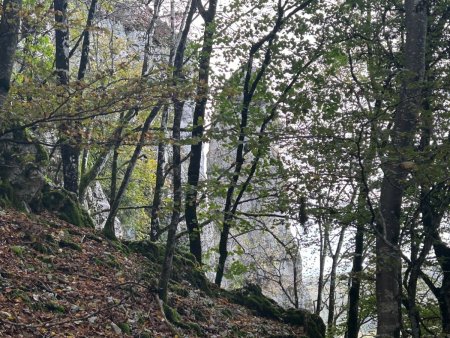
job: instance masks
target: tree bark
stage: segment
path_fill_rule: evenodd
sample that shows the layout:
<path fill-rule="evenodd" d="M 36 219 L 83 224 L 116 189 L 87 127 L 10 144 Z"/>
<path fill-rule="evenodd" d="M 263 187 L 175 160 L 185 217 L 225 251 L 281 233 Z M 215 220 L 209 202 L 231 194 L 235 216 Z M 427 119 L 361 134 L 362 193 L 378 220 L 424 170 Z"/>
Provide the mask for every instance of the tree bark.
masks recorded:
<path fill-rule="evenodd" d="M 78 166 L 80 151 L 79 147 L 80 139 L 78 133 L 77 126 L 69 122 L 61 123 L 60 129 L 61 135 L 61 154 L 63 170 L 63 176 L 64 188 L 69 191 L 78 194 L 78 190 L 79 170 Z M 68 86 L 69 82 L 69 30 L 67 14 L 68 0 L 54 0 L 55 22 L 55 64 L 57 79 L 57 83 L 61 86 Z"/>
<path fill-rule="evenodd" d="M 3 10 L 0 23 L 0 103 L 0 109 L 2 109 L 10 88 L 10 83 L 18 41 L 20 22 L 20 11 L 22 4 L 22 0 L 4 0 L 2 7 Z"/>
<path fill-rule="evenodd" d="M 185 218 L 189 234 L 190 250 L 200 264 L 202 260 L 201 233 L 197 217 L 198 195 L 198 187 L 201 165 L 201 156 L 203 143 L 202 139 L 204 130 L 205 114 L 207 99 L 210 67 L 210 63 L 213 47 L 213 40 L 215 32 L 214 22 L 216 13 L 217 4 L 218 0 L 210 0 L 208 11 L 204 13 L 200 11 L 204 21 L 204 29 L 203 44 L 200 57 L 199 66 L 196 101 L 193 117 L 193 124 L 192 139 L 196 142 L 191 145 L 191 152 L 188 170 L 188 176 L 185 203 Z"/>
<path fill-rule="evenodd" d="M 357 338 L 359 333 L 360 324 L 359 323 L 359 302 L 360 296 L 361 276 L 363 259 L 364 239 L 364 225 L 358 222 L 355 237 L 355 247 L 353 261 L 352 265 L 351 280 L 351 284 L 349 292 L 349 306 L 347 320 L 347 327 L 346 338 Z"/>
<path fill-rule="evenodd" d="M 337 245 L 336 250 L 333 254 L 331 248 L 331 243 L 329 243 L 329 251 L 332 255 L 332 265 L 330 275 L 330 286 L 328 307 L 327 330 L 328 336 L 333 337 L 335 332 L 334 333 L 335 326 L 334 328 L 335 319 L 336 291 L 337 268 L 339 261 L 340 255 L 345 233 L 346 229 L 346 225 L 342 227 Z"/>
<path fill-rule="evenodd" d="M 114 221 L 118 211 L 119 206 L 130 180 L 136 164 L 146 139 L 147 133 L 154 119 L 158 113 L 163 103 L 160 100 L 151 111 L 147 117 L 142 128 L 140 137 L 132 156 L 129 162 L 125 173 L 123 179 L 112 204 L 103 230 L 106 237 L 114 240 L 116 239 L 114 227 Z"/>
<path fill-rule="evenodd" d="M 161 207 L 162 195 L 162 191 L 164 186 L 165 180 L 164 170 L 166 151 L 166 145 L 164 140 L 159 142 L 158 146 L 157 163 L 154 194 L 153 199 L 151 211 L 150 238 L 151 241 L 158 241 L 160 234 L 160 225 L 159 214 Z M 161 119 L 161 127 L 165 136 L 167 127 L 168 119 L 169 108 L 165 106 Z"/>
<path fill-rule="evenodd" d="M 181 156 L 181 148 L 179 142 L 181 134 L 180 129 L 184 103 L 185 102 L 177 98 L 176 92 L 173 99 L 174 107 L 173 138 L 174 141 L 173 146 L 173 210 L 170 224 L 169 225 L 164 260 L 162 265 L 158 288 L 160 298 L 167 303 L 168 286 L 172 270 L 173 257 L 176 243 L 176 234 L 181 213 L 182 199 Z M 184 29 L 183 29 L 179 43 L 175 54 L 173 79 L 175 90 L 182 80 L 182 75 L 184 59 L 184 55 L 186 47 L 187 39 L 196 9 L 196 0 L 193 0 L 190 6 Z"/>
<path fill-rule="evenodd" d="M 378 234 L 376 244 L 377 267 L 376 282 L 377 310 L 378 319 L 377 334 L 380 338 L 385 337 L 400 337 L 401 321 L 401 313 L 400 309 L 401 299 L 401 259 L 399 243 L 400 221 L 403 194 L 408 171 L 401 166 L 403 162 L 412 160 L 407 151 L 411 152 L 417 124 L 416 120 L 421 106 L 421 88 L 424 77 L 425 63 L 425 51 L 427 24 L 427 12 L 426 3 L 418 0 L 405 0 L 405 12 L 406 40 L 404 48 L 404 58 L 405 62 L 400 97 L 400 102 L 395 113 L 394 128 L 390 148 L 387 153 L 388 157 L 383 166 L 384 175 L 382 183 L 380 201 L 380 215 L 377 221 Z"/>
<path fill-rule="evenodd" d="M 90 38 L 90 29 L 91 29 L 95 13 L 98 0 L 91 0 L 91 2 L 86 23 L 86 26 L 83 33 L 83 39 L 81 52 L 81 56 L 79 66 L 77 79 L 80 80 L 84 79 L 87 66 L 89 62 Z"/>

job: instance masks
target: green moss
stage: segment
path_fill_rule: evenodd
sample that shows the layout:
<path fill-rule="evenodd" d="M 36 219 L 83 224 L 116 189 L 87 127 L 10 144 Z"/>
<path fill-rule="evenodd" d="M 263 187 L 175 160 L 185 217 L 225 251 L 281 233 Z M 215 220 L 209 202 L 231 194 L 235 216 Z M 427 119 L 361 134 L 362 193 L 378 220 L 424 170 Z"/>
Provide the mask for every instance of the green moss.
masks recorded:
<path fill-rule="evenodd" d="M 249 284 L 243 288 L 229 293 L 228 296 L 232 301 L 241 305 L 245 306 L 250 309 L 255 311 L 259 315 L 265 317 L 279 320 L 282 316 L 284 310 L 272 300 L 267 297 L 263 295 L 260 287 L 254 284 Z"/>
<path fill-rule="evenodd" d="M 201 326 L 196 323 L 192 322 L 189 322 L 186 324 L 189 329 L 195 331 L 198 336 L 204 336 L 204 333 L 201 327 Z"/>
<path fill-rule="evenodd" d="M 176 310 L 172 308 L 166 304 L 163 304 L 163 307 L 164 313 L 167 319 L 168 320 L 173 323 L 176 324 L 180 323 L 181 321 L 181 317 Z"/>
<path fill-rule="evenodd" d="M 192 312 L 196 320 L 197 321 L 201 322 L 205 322 L 207 321 L 207 317 L 204 314 L 204 312 L 197 308 L 193 308 Z"/>
<path fill-rule="evenodd" d="M 8 298 L 13 300 L 17 300 L 19 299 L 23 302 L 27 304 L 31 304 L 31 300 L 29 296 L 22 290 L 18 289 L 14 289 L 10 294 L 9 292 Z"/>
<path fill-rule="evenodd" d="M 9 208 L 13 208 L 19 210 L 23 210 L 23 206 L 20 202 L 16 197 L 14 193 L 14 190 L 10 183 L 6 181 L 0 180 L 0 206 L 2 207 Z"/>
<path fill-rule="evenodd" d="M 21 257 L 23 256 L 25 249 L 24 247 L 20 246 L 11 246 L 10 248 L 13 253 L 18 256 Z"/>
<path fill-rule="evenodd" d="M 82 252 L 82 250 L 81 246 L 73 242 L 72 242 L 65 240 L 60 240 L 59 242 L 59 246 L 62 248 L 69 248 L 76 251 Z"/>
<path fill-rule="evenodd" d="M 164 256 L 164 248 L 160 245 L 156 243 L 146 240 L 142 241 L 135 241 L 123 242 L 132 252 L 139 253 L 151 260 L 153 262 L 157 262 L 161 263 Z"/>
<path fill-rule="evenodd" d="M 283 320 L 287 323 L 293 325 L 300 326 L 304 327 L 309 337 L 314 338 L 321 338 L 325 337 L 325 332 L 326 328 L 321 317 L 311 313 L 305 310 L 299 309 L 289 309 L 284 312 Z"/>
<path fill-rule="evenodd" d="M 44 304 L 44 308 L 48 311 L 57 313 L 61 313 L 62 314 L 66 312 L 66 310 L 62 305 L 58 304 L 55 302 L 50 301 Z"/>
<path fill-rule="evenodd" d="M 111 255 L 112 254 L 107 254 L 104 261 L 107 267 L 108 266 L 114 268 L 119 268 L 121 267 L 120 263 L 116 260 L 115 256 Z"/>
<path fill-rule="evenodd" d="M 147 332 L 143 331 L 145 332 L 140 332 L 138 336 L 138 337 L 143 338 L 151 338 L 155 337 L 149 332 Z"/>
<path fill-rule="evenodd" d="M 228 318 L 231 318 L 233 315 L 231 310 L 227 308 L 223 308 L 222 310 L 221 308 L 221 313 Z"/>
<path fill-rule="evenodd" d="M 131 252 L 130 251 L 126 244 L 123 243 L 119 241 L 110 241 L 110 245 L 114 247 L 117 250 L 121 252 L 126 255 L 127 255 Z"/>
<path fill-rule="evenodd" d="M 58 190 L 53 190 L 45 191 L 42 196 L 42 204 L 44 208 L 50 211 L 57 213 L 60 218 L 70 223 L 78 226 L 87 227 L 94 227 L 94 224 L 87 211 L 83 209 L 79 202 L 74 198 L 66 191 L 62 189 Z"/>
<path fill-rule="evenodd" d="M 189 296 L 189 291 L 185 288 L 179 284 L 171 284 L 170 287 L 171 291 L 172 291 L 178 295 L 185 298 Z"/>
<path fill-rule="evenodd" d="M 123 323 L 118 323 L 117 326 L 121 329 L 124 334 L 131 334 L 132 331 L 130 325 L 128 323 L 122 322 Z"/>
<path fill-rule="evenodd" d="M 45 254 L 49 254 L 53 253 L 53 251 L 50 247 L 43 244 L 44 243 L 37 242 L 33 242 L 32 244 L 31 242 L 31 247 L 35 250 L 41 253 Z"/>

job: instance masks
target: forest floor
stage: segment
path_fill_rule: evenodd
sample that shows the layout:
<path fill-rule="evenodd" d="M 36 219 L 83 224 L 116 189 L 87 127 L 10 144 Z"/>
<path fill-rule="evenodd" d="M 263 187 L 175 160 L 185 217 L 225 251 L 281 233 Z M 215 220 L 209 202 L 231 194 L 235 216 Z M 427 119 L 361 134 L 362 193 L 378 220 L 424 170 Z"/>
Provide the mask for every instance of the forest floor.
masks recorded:
<path fill-rule="evenodd" d="M 259 317 L 250 309 L 233 303 L 228 298 L 216 295 L 208 295 L 181 278 L 177 281 L 173 281 L 170 296 L 169 307 L 163 307 L 157 296 L 156 285 L 159 266 L 147 257 L 127 249 L 125 245 L 110 242 L 93 229 L 80 228 L 60 220 L 51 214 L 31 215 L 17 211 L 0 209 L 0 337 L 7 337 L 303 337 L 303 328 L 267 318 Z"/>

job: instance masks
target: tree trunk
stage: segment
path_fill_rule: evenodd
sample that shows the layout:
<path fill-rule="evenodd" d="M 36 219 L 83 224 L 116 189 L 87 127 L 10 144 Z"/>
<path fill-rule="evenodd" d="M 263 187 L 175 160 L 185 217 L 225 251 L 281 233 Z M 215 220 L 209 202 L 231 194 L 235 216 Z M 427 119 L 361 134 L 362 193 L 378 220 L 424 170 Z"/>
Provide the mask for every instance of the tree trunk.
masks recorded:
<path fill-rule="evenodd" d="M 86 23 L 86 26 L 83 33 L 83 39 L 81 52 L 81 56 L 79 66 L 77 79 L 80 81 L 84 79 L 87 67 L 89 62 L 90 40 L 90 30 L 92 26 L 93 21 L 96 10 L 98 0 L 91 0 L 91 2 Z M 82 177 L 85 173 L 86 169 L 89 155 L 89 150 L 85 145 L 82 152 L 80 173 Z M 88 127 L 88 135 L 87 139 L 90 139 L 90 131 Z M 79 197 L 80 201 L 83 199 Z"/>
<path fill-rule="evenodd" d="M 150 240 L 153 241 L 158 241 L 160 234 L 160 225 L 159 214 L 161 206 L 162 196 L 162 192 L 164 185 L 165 181 L 164 168 L 165 164 L 166 148 L 165 139 L 159 142 L 158 146 L 157 163 L 154 194 L 151 211 Z M 161 128 L 165 136 L 166 131 L 167 127 L 169 109 L 166 105 L 161 118 Z"/>
<path fill-rule="evenodd" d="M 421 89 L 425 67 L 425 47 L 427 24 L 427 11 L 426 4 L 417 0 L 405 0 L 406 40 L 404 48 L 405 69 L 403 77 L 400 99 L 395 115 L 394 126 L 394 131 L 387 159 L 383 166 L 384 176 L 382 183 L 380 201 L 380 216 L 377 223 L 378 234 L 376 244 L 377 265 L 376 286 L 378 325 L 377 323 L 377 333 L 379 337 L 400 337 L 401 319 L 401 313 L 400 309 L 401 299 L 400 289 L 401 283 L 401 260 L 399 244 L 400 219 L 405 182 L 408 172 L 402 165 L 403 162 L 413 160 L 410 155 L 416 130 L 416 121 L 421 105 Z"/>
<path fill-rule="evenodd" d="M 80 152 L 79 147 L 80 139 L 77 126 L 72 123 L 66 122 L 61 124 L 60 128 L 61 136 L 61 154 L 63 170 L 63 176 L 64 188 L 69 191 L 78 194 L 78 186 L 79 172 L 78 165 Z M 68 0 L 54 0 L 55 20 L 55 63 L 57 79 L 58 84 L 66 87 L 69 83 L 69 30 L 67 12 Z"/>
<path fill-rule="evenodd" d="M 10 88 L 10 82 L 15 58 L 15 54 L 18 42 L 19 29 L 20 25 L 20 15 L 19 15 L 22 4 L 22 0 L 4 0 L 2 8 L 3 8 L 0 25 L 0 105 L 0 109 L 2 109 Z"/>
<path fill-rule="evenodd" d="M 443 331 L 446 337 L 450 336 L 450 247 L 446 245 L 440 238 L 437 234 L 434 245 L 433 245 L 436 256 L 443 272 L 442 284 L 440 288 L 440 296 L 438 299 L 441 315 L 441 319 Z"/>
<path fill-rule="evenodd" d="M 181 160 L 181 147 L 179 143 L 181 134 L 180 129 L 184 103 L 175 99 L 174 104 L 173 141 L 174 139 L 173 148 L 173 208 L 171 220 L 168 230 L 168 235 L 166 244 L 165 253 L 159 284 L 159 296 L 163 302 L 167 302 L 168 286 L 169 281 L 172 270 L 172 264 L 176 241 L 176 233 L 181 214 L 182 196 Z"/>
<path fill-rule="evenodd" d="M 173 143 L 173 210 L 170 224 L 169 225 L 164 260 L 162 265 L 158 288 L 160 298 L 167 303 L 168 286 L 172 270 L 173 257 L 176 243 L 176 232 L 180 218 L 182 202 L 181 155 L 181 151 L 179 142 L 181 134 L 180 128 L 183 110 L 184 102 L 179 100 L 176 96 L 175 92 L 174 102 Z M 175 54 L 174 65 L 174 71 L 173 76 L 175 89 L 182 79 L 182 75 L 184 56 L 188 35 L 196 9 L 196 0 L 193 0 L 190 6 L 184 29 L 183 29 L 179 43 Z"/>
<path fill-rule="evenodd" d="M 80 80 L 84 79 L 86 70 L 89 60 L 90 38 L 90 31 L 95 13 L 98 0 L 91 0 L 91 2 L 86 23 L 86 27 L 83 33 L 83 39 L 81 52 L 81 56 L 79 66 L 77 79 Z"/>
<path fill-rule="evenodd" d="M 125 173 L 123 179 L 112 204 L 103 230 L 106 237 L 115 240 L 116 239 L 114 227 L 114 221 L 117 215 L 119 208 L 120 203 L 127 188 L 129 183 L 136 164 L 146 139 L 147 133 L 151 125 L 151 124 L 161 108 L 162 103 L 160 100 L 155 106 L 149 114 L 146 119 L 142 128 L 140 137 L 132 156 L 129 162 Z"/>
<path fill-rule="evenodd" d="M 200 56 L 197 89 L 196 102 L 193 117 L 193 125 L 192 138 L 194 142 L 191 146 L 191 152 L 188 170 L 188 176 L 185 203 L 185 218 L 189 234 L 190 250 L 200 264 L 202 260 L 201 233 L 197 217 L 198 195 L 198 187 L 201 165 L 201 157 L 203 141 L 202 140 L 204 130 L 205 112 L 207 101 L 210 66 L 213 44 L 213 40 L 215 32 L 214 23 L 216 12 L 217 0 L 210 0 L 209 4 L 209 8 L 206 13 L 200 12 L 205 22 L 202 50 Z"/>
<path fill-rule="evenodd" d="M 346 338 L 357 338 L 359 333 L 359 302 L 360 296 L 361 276 L 363 259 L 364 239 L 364 224 L 358 222 L 356 231 L 355 240 L 355 246 L 352 269 L 351 276 L 351 284 L 349 292 L 349 305 L 347 321 L 347 327 Z"/>
<path fill-rule="evenodd" d="M 328 311 L 327 328 L 327 333 L 329 337 L 334 337 L 335 310 L 336 302 L 336 286 L 337 272 L 337 268 L 339 261 L 340 255 L 345 233 L 346 227 L 347 226 L 343 226 L 339 238 L 337 245 L 336 250 L 332 256 L 332 265 L 330 275 L 330 283 L 329 300 L 328 307 L 329 313 Z M 330 253 L 332 253 L 331 247 L 331 243 L 329 243 L 330 248 L 329 249 Z"/>
<path fill-rule="evenodd" d="M 319 255 L 319 276 L 317 284 L 317 297 L 315 311 L 315 315 L 320 315 L 322 308 L 322 302 L 324 283 L 324 279 L 325 259 L 327 255 L 327 248 L 326 243 L 329 237 L 328 232 L 328 227 L 323 228 L 322 222 L 319 218 L 319 233 L 320 239 L 319 237 L 320 242 Z"/>

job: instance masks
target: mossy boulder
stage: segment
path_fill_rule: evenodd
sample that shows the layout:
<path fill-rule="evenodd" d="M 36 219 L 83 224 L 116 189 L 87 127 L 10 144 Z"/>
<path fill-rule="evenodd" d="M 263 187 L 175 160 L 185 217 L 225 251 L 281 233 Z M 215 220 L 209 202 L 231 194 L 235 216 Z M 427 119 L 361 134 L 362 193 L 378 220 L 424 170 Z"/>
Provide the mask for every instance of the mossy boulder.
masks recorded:
<path fill-rule="evenodd" d="M 178 282 L 187 281 L 197 288 L 209 295 L 212 295 L 211 288 L 211 284 L 205 275 L 198 263 L 196 263 L 194 256 L 188 252 L 180 249 L 176 249 L 173 259 L 172 279 Z M 123 242 L 132 252 L 139 253 L 146 257 L 151 261 L 158 264 L 162 264 L 164 259 L 165 251 L 164 245 L 146 240 L 142 241 L 127 241 Z"/>
<path fill-rule="evenodd" d="M 130 251 L 141 254 L 146 257 L 151 261 L 157 263 L 162 263 L 164 256 L 164 248 L 162 245 L 146 240 L 141 241 L 124 241 L 123 243 L 128 247 Z"/>
<path fill-rule="evenodd" d="M 175 253 L 173 260 L 173 273 L 172 278 L 179 282 L 184 281 L 188 281 L 192 285 L 205 293 L 210 296 L 213 294 L 211 284 L 207 278 L 202 270 L 200 265 L 196 261 L 194 256 L 188 252 L 177 249 Z"/>
<path fill-rule="evenodd" d="M 280 306 L 273 300 L 263 295 L 261 288 L 257 285 L 253 284 L 248 284 L 241 289 L 230 291 L 225 291 L 224 294 L 227 298 L 235 303 L 242 305 L 254 311 L 260 316 L 278 320 L 293 325 L 304 327 L 305 331 L 310 338 L 325 338 L 325 325 L 321 317 L 311 313 L 309 311 L 302 309 L 285 309 Z"/>
<path fill-rule="evenodd" d="M 71 195 L 70 193 L 63 189 L 52 189 L 48 186 L 42 193 L 41 201 L 36 202 L 41 204 L 42 208 L 54 212 L 62 219 L 72 224 L 83 227 L 94 227 L 93 221 L 86 210 L 81 205 L 77 200 L 76 197 Z"/>
<path fill-rule="evenodd" d="M 48 164 L 48 155 L 46 149 L 36 141 L 28 131 L 18 128 L 18 129 L 1 137 L 0 141 L 0 196 L 1 204 L 23 209 L 23 206 L 29 203 L 39 194 L 46 182 L 43 172 Z"/>
<path fill-rule="evenodd" d="M 300 326 L 304 327 L 306 332 L 310 338 L 321 338 L 325 337 L 326 327 L 321 317 L 306 310 L 302 309 L 289 309 L 284 311 L 283 318 L 284 322 L 293 325 Z"/>
<path fill-rule="evenodd" d="M 229 292 L 227 296 L 232 301 L 236 303 L 244 306 L 254 311 L 259 315 L 263 317 L 279 320 L 281 320 L 284 312 L 283 308 L 279 306 L 276 302 L 262 294 L 262 290 L 258 285 L 252 284 L 248 284 L 240 289 Z"/>
<path fill-rule="evenodd" d="M 117 325 L 121 330 L 124 334 L 129 334 L 127 335 L 131 334 L 132 331 L 130 325 L 128 323 L 122 322 L 123 323 L 118 323 Z"/>

